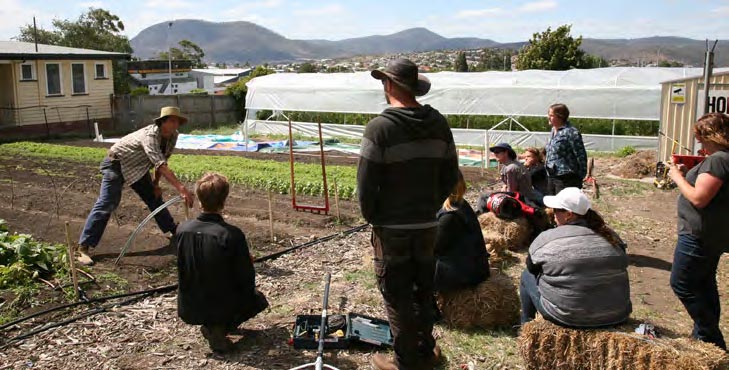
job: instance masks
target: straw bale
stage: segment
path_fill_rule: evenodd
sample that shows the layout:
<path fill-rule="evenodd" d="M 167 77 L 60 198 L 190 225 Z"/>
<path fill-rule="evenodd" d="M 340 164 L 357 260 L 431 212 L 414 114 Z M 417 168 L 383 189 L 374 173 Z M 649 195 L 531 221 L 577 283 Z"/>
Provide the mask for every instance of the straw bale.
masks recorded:
<path fill-rule="evenodd" d="M 439 292 L 436 297 L 436 303 L 441 312 L 445 323 L 451 326 L 463 329 L 476 328 L 493 328 L 513 325 L 518 319 L 520 305 L 516 287 L 509 276 L 491 268 L 490 278 L 476 286 L 449 292 Z"/>
<path fill-rule="evenodd" d="M 515 250 L 525 248 L 529 245 L 532 232 L 532 228 L 527 219 L 522 217 L 512 220 L 506 220 L 499 218 L 489 211 L 479 216 L 479 221 L 486 244 L 490 244 L 505 244 L 507 249 Z"/>
<path fill-rule="evenodd" d="M 576 370 L 581 369 L 604 370 L 709 370 L 729 368 L 729 358 L 724 351 L 711 344 L 685 338 L 675 339 L 665 338 L 653 339 L 630 332 L 632 325 L 617 329 L 585 329 L 579 330 L 560 327 L 540 317 L 524 325 L 518 340 L 518 348 L 528 370 Z"/>

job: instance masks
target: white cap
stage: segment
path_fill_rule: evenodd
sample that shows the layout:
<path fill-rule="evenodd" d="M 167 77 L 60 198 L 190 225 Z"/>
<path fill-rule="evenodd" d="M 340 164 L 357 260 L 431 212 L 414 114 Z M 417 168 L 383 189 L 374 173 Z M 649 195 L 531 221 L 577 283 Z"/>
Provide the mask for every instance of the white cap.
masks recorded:
<path fill-rule="evenodd" d="M 546 196 L 543 198 L 543 202 L 547 207 L 555 209 L 564 209 L 579 215 L 585 215 L 591 207 L 591 202 L 581 190 L 575 187 L 569 187 L 564 189 L 554 196 Z"/>

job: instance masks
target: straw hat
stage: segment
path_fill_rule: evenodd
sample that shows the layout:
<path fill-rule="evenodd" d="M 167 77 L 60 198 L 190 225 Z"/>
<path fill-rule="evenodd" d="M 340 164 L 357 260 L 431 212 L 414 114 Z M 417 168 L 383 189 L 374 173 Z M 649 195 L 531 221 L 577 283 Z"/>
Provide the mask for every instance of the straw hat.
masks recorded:
<path fill-rule="evenodd" d="M 181 115 L 179 107 L 169 106 L 161 108 L 160 116 L 154 119 L 154 123 L 158 124 L 162 121 L 169 116 L 176 116 L 179 120 L 181 125 L 186 123 L 188 119 L 185 116 Z"/>

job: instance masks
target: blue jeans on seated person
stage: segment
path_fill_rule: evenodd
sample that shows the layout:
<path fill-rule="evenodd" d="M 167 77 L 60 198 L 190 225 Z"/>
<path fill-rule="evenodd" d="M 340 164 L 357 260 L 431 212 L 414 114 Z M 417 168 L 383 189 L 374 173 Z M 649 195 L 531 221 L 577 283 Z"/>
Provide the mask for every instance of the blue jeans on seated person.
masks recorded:
<path fill-rule="evenodd" d="M 541 296 L 538 287 L 536 277 L 525 268 L 521 276 L 519 290 L 521 305 L 521 311 L 520 322 L 522 325 L 535 319 L 537 312 L 543 312 L 540 300 Z"/>
<path fill-rule="evenodd" d="M 712 343 L 725 350 L 726 346 L 723 336 L 719 327 L 720 313 L 720 300 L 718 292 L 716 276 L 718 263 L 722 252 L 708 250 L 697 236 L 687 234 L 680 234 L 677 241 L 670 279 L 670 284 L 675 294 L 681 301 L 694 322 L 692 337 L 705 342 Z"/>
<path fill-rule="evenodd" d="M 117 208 L 121 200 L 122 190 L 124 183 L 124 179 L 121 172 L 121 165 L 119 161 L 106 158 L 101 162 L 100 169 L 102 179 L 99 196 L 87 219 L 78 244 L 92 248 L 98 245 L 113 211 Z M 150 174 L 148 173 L 131 186 L 152 212 L 164 203 L 163 198 L 154 196 L 154 188 Z M 164 209 L 155 216 L 155 220 L 162 231 L 174 233 L 176 226 L 175 222 L 168 210 Z"/>

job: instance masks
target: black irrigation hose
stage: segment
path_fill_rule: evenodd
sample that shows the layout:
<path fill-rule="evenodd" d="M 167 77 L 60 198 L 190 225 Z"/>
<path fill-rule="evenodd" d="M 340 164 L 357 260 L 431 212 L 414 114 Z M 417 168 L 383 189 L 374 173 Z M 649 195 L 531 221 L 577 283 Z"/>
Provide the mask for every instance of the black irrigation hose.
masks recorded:
<path fill-rule="evenodd" d="M 286 249 L 282 251 L 273 253 L 269 255 L 257 259 L 253 262 L 262 262 L 275 259 L 283 255 L 299 249 L 304 248 L 324 242 L 328 241 L 341 236 L 345 236 L 363 230 L 369 226 L 369 224 L 364 224 L 359 226 L 346 230 L 342 232 L 319 238 L 303 244 Z"/>
<path fill-rule="evenodd" d="M 40 327 L 24 334 L 19 335 L 10 339 L 4 344 L 0 346 L 0 350 L 4 349 L 23 339 L 28 338 L 34 335 L 54 328 L 59 327 L 96 314 L 104 312 L 113 307 L 125 305 L 154 294 L 150 291 L 148 291 L 143 294 L 139 294 L 126 300 L 116 303 L 112 303 L 99 307 L 88 310 L 85 312 L 67 319 Z M 151 291 L 158 290 L 158 288 Z"/>
<path fill-rule="evenodd" d="M 32 314 L 1 325 L 0 330 L 4 330 L 17 324 L 48 313 L 72 307 L 106 301 L 114 299 L 129 297 L 134 297 L 133 299 L 121 302 L 124 304 L 133 301 L 140 295 L 150 295 L 156 293 L 165 292 L 177 289 L 178 284 L 171 285 L 139 291 L 94 298 L 84 301 L 79 301 L 55 307 Z M 337 237 L 348 235 L 366 229 L 370 224 L 364 224 L 344 231 L 327 236 L 265 256 L 255 260 L 255 262 L 262 262 L 275 259 L 283 255 L 299 249 L 308 247 L 331 240 Z M 96 313 L 102 312 L 106 309 L 102 307 L 87 312 L 74 318 L 60 322 L 49 327 L 43 327 L 9 340 L 14 341 L 25 338 L 43 331 L 75 321 L 80 318 L 92 315 Z M 8 344 L 0 347 L 0 349 L 5 348 Z"/>

